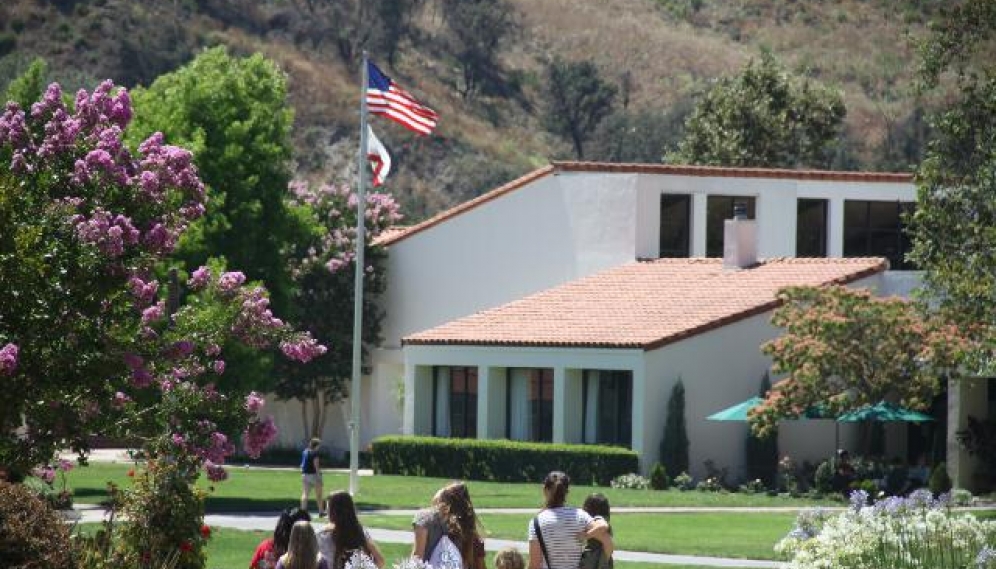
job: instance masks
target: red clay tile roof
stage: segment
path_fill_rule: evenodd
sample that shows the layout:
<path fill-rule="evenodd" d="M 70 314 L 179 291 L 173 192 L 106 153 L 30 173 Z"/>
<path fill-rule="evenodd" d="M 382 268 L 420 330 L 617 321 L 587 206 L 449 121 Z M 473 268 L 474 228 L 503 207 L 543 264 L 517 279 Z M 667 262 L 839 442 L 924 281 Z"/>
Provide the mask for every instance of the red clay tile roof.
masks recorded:
<path fill-rule="evenodd" d="M 520 188 L 551 173 L 565 172 L 640 173 L 708 177 L 731 177 L 864 182 L 873 183 L 912 183 L 912 173 L 892 173 L 751 168 L 741 168 L 656 164 L 630 164 L 564 161 L 554 161 L 550 165 L 540 168 L 489 192 L 444 211 L 429 219 L 400 231 L 383 233 L 374 241 L 375 245 L 388 246 L 440 223 L 448 219 Z"/>
<path fill-rule="evenodd" d="M 403 344 L 639 348 L 650 350 L 771 310 L 777 306 L 776 292 L 785 286 L 844 284 L 887 270 L 887 261 L 881 258 L 775 258 L 745 270 L 723 270 L 722 259 L 662 259 L 630 263 L 414 334 L 403 339 Z"/>

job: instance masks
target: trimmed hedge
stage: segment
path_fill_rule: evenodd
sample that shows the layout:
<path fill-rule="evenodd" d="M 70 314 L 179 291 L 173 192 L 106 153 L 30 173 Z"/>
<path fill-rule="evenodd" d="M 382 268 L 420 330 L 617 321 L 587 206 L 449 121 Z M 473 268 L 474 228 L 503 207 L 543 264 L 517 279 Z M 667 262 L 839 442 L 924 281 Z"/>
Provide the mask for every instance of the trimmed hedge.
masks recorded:
<path fill-rule="evenodd" d="M 504 440 L 484 440 L 406 436 L 384 436 L 372 442 L 373 465 L 376 473 L 509 482 L 539 482 L 549 471 L 558 470 L 566 472 L 576 484 L 608 485 L 616 476 L 638 471 L 638 454 L 634 451 L 618 447 L 524 442 Z"/>

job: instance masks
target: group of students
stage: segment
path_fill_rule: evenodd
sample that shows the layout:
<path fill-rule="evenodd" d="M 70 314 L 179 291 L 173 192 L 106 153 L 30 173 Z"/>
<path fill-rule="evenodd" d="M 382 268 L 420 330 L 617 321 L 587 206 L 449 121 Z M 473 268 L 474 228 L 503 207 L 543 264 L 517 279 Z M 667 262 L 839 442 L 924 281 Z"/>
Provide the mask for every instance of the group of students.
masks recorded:
<path fill-rule="evenodd" d="M 304 491 L 301 508 L 291 508 L 282 513 L 273 535 L 258 546 L 249 569 L 343 569 L 354 555 L 361 552 L 380 569 L 384 567 L 384 559 L 375 543 L 359 522 L 352 497 L 347 492 L 334 492 L 319 504 L 320 516 L 328 515 L 328 524 L 316 531 L 307 510 L 309 491 L 313 488 L 320 491 L 321 476 L 316 453 L 311 454 L 308 447 L 302 461 Z M 608 500 L 600 494 L 589 495 L 581 509 L 568 506 L 566 502 L 570 481 L 566 473 L 555 471 L 547 475 L 543 483 L 544 507 L 530 522 L 528 529 L 529 547 L 528 569 L 612 569 L 613 543 Z M 435 568 L 486 569 L 484 535 L 467 487 L 463 482 L 453 482 L 443 487 L 433 496 L 430 507 L 417 512 L 413 520 L 414 541 L 411 555 Z M 526 569 L 525 559 L 514 547 L 498 551 L 494 559 L 495 569 Z"/>

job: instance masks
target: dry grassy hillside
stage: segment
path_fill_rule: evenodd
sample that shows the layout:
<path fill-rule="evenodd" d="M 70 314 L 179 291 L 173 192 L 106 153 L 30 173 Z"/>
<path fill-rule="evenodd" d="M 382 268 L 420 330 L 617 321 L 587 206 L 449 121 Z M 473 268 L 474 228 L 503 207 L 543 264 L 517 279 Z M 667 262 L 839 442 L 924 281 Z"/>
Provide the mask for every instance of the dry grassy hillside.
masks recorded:
<path fill-rule="evenodd" d="M 417 138 L 377 118 L 375 125 L 395 156 L 398 170 L 389 184 L 414 219 L 423 217 L 541 164 L 549 158 L 570 156 L 569 146 L 541 130 L 543 69 L 555 57 L 593 60 L 607 78 L 618 82 L 627 71 L 632 81 L 630 108 L 666 111 L 674 105 L 692 100 L 716 78 L 736 72 L 750 56 L 768 48 L 791 69 L 844 89 L 848 112 L 847 126 L 854 167 L 895 167 L 881 159 L 884 144 L 916 107 L 910 85 L 916 60 L 908 37 L 922 34 L 938 0 L 510 0 L 518 13 L 518 30 L 499 55 L 502 72 L 515 87 L 511 95 L 481 95 L 465 101 L 458 93 L 458 64 L 447 50 L 446 29 L 436 0 L 421 0 L 412 21 L 416 32 L 403 42 L 395 65 L 387 71 L 443 115 L 437 137 Z M 222 43 L 239 53 L 261 51 L 278 62 L 288 72 L 292 105 L 296 112 L 295 141 L 299 173 L 318 179 L 347 179 L 355 173 L 358 79 L 327 42 L 301 40 L 288 0 L 175 0 L 168 2 L 113 0 L 7 0 L 0 5 L 0 89 L 34 57 L 40 55 L 50 62 L 54 78 L 76 89 L 108 76 L 126 85 L 144 84 L 190 59 L 202 47 Z"/>

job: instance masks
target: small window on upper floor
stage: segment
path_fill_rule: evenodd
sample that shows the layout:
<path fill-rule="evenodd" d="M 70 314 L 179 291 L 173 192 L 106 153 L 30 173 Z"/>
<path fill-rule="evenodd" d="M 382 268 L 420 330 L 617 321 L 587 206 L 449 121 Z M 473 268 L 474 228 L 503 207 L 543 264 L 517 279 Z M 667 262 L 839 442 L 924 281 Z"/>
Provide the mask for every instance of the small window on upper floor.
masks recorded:
<path fill-rule="evenodd" d="M 662 194 L 660 212 L 660 226 L 659 257 L 666 258 L 686 258 L 690 256 L 691 206 L 691 196 L 686 194 Z"/>
<path fill-rule="evenodd" d="M 911 202 L 881 201 L 845 200 L 843 255 L 848 257 L 878 256 L 888 258 L 892 270 L 913 270 L 917 268 L 905 258 L 911 247 L 911 243 L 906 233 L 904 216 L 913 211 L 915 203 Z"/>
<path fill-rule="evenodd" d="M 796 257 L 827 257 L 827 234 L 828 200 L 822 199 L 799 199 L 797 203 L 797 214 Z"/>
<path fill-rule="evenodd" d="M 706 241 L 706 257 L 724 257 L 724 221 L 734 217 L 734 208 L 736 204 L 744 204 L 746 211 L 747 219 L 755 219 L 756 198 L 748 196 L 709 196 L 707 202 Z"/>

